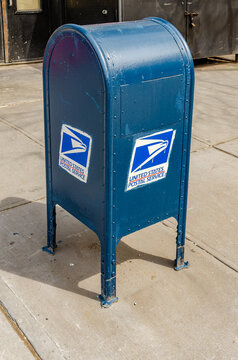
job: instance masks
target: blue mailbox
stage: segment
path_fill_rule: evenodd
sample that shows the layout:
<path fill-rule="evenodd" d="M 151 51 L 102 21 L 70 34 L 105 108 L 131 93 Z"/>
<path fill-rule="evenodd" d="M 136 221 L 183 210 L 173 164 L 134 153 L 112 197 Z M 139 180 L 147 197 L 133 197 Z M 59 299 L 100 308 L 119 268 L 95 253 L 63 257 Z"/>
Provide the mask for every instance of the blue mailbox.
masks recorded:
<path fill-rule="evenodd" d="M 188 47 L 180 33 L 169 22 L 156 18 L 147 18 L 139 21 L 83 26 L 67 24 L 59 28 L 51 37 L 46 48 L 44 60 L 44 84 L 47 196 L 48 242 L 44 250 L 54 254 L 56 246 L 56 218 L 55 205 L 58 204 L 85 224 L 97 234 L 101 244 L 101 305 L 107 307 L 116 300 L 116 247 L 122 237 L 128 234 L 173 216 L 178 222 L 175 270 L 189 266 L 184 260 L 185 230 L 190 146 L 194 81 L 194 71 L 192 58 Z"/>

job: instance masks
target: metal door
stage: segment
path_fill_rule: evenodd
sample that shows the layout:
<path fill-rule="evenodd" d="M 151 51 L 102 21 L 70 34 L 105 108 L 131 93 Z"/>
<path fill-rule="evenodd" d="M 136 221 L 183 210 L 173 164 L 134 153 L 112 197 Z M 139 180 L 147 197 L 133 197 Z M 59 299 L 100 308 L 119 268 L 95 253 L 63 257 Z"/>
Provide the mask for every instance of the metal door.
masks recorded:
<path fill-rule="evenodd" d="M 172 0 L 168 1 L 162 0 L 119 0 L 119 9 L 121 9 L 120 14 L 121 20 L 128 21 L 137 19 L 141 19 L 145 17 L 159 17 L 165 19 L 170 22 L 181 32 L 184 37 L 186 37 L 186 21 L 184 13 L 185 13 L 185 1 Z"/>
<path fill-rule="evenodd" d="M 199 58 L 203 57 L 216 56 L 227 54 L 231 54 L 235 49 L 234 39 L 236 38 L 237 31 L 234 27 L 238 28 L 236 19 L 235 18 L 235 13 L 237 17 L 238 0 L 211 0 L 207 1 L 195 0 L 187 1 L 187 41 L 194 58 Z"/>
<path fill-rule="evenodd" d="M 117 21 L 117 0 L 65 0 L 65 16 L 64 23 L 74 23 L 83 25 L 88 24 L 101 23 L 112 22 Z"/>
<path fill-rule="evenodd" d="M 49 21 L 48 0 L 3 0 L 7 4 L 6 8 L 7 16 L 8 53 L 8 57 L 5 62 L 9 62 L 38 59 L 43 57 L 44 49 L 49 37 Z"/>
<path fill-rule="evenodd" d="M 51 34 L 60 26 L 64 24 L 64 4 L 63 0 L 51 0 L 49 1 L 50 9 L 50 24 Z"/>
<path fill-rule="evenodd" d="M 4 62 L 4 44 L 3 29 L 3 25 L 2 8 L 2 4 L 0 1 L 0 63 L 3 62 Z"/>

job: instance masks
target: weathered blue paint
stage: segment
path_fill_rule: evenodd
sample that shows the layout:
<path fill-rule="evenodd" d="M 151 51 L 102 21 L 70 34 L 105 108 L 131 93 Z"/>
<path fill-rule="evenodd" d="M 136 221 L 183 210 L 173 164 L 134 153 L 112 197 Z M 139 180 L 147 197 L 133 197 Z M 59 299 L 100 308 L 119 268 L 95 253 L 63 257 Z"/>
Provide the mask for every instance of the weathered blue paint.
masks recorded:
<path fill-rule="evenodd" d="M 44 60 L 44 85 L 47 197 L 48 241 L 46 250 L 53 254 L 56 247 L 55 233 L 56 227 L 55 205 L 58 204 L 85 224 L 97 234 L 101 244 L 101 306 L 107 306 L 116 301 L 116 246 L 123 236 L 173 216 L 178 223 L 176 262 L 175 270 L 188 266 L 184 261 L 185 230 L 192 115 L 194 80 L 193 62 L 187 45 L 179 32 L 169 22 L 156 18 L 148 18 L 140 21 L 84 26 L 65 25 L 59 28 L 51 37 L 46 48 Z M 168 172 L 166 178 L 126 191 L 132 155 L 136 140 L 171 128 L 176 133 L 170 155 Z M 85 183 L 72 176 L 58 165 L 61 133 L 63 123 L 91 135 L 92 141 L 90 163 L 87 182 Z"/>

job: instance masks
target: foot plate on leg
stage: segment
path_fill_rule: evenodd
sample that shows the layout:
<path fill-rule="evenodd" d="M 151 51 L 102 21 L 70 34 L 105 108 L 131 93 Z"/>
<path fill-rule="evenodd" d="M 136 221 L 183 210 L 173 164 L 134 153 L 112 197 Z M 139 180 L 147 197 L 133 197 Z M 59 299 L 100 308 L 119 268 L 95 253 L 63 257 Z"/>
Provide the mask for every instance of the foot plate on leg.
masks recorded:
<path fill-rule="evenodd" d="M 108 300 L 105 300 L 103 296 L 101 295 L 99 295 L 99 298 L 101 302 L 101 306 L 105 308 L 109 308 L 112 304 L 118 301 L 118 297 L 109 298 Z"/>
<path fill-rule="evenodd" d="M 179 265 L 178 266 L 176 261 L 175 259 L 175 264 L 174 268 L 177 272 L 178 271 L 184 268 L 189 268 L 190 267 L 190 263 L 188 261 L 183 263 L 184 264 Z"/>
<path fill-rule="evenodd" d="M 46 252 L 52 255 L 54 255 L 55 252 L 53 248 L 48 246 L 44 246 L 43 248 L 42 246 L 42 251 Z"/>

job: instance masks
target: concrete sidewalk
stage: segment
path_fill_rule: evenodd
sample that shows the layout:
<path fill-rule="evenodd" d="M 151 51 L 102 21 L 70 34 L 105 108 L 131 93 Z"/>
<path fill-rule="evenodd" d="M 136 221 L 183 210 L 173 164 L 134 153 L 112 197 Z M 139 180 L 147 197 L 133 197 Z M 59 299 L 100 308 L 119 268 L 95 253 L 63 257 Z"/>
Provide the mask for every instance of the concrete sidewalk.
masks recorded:
<path fill-rule="evenodd" d="M 140 231 L 123 238 L 118 247 L 117 281 L 119 302 L 106 310 L 101 308 L 97 296 L 100 291 L 100 246 L 95 234 L 63 210 L 58 208 L 57 234 L 58 248 L 54 257 L 42 252 L 41 248 L 46 241 L 44 146 L 42 99 L 41 64 L 0 67 L 0 142 L 1 146 L 0 261 L 0 300 L 3 306 L 0 315 L 0 360 L 16 359 L 23 360 L 34 359 L 101 360 L 106 358 L 114 360 L 152 360 L 238 360 L 238 205 L 238 95 L 238 65 L 230 61 L 210 61 L 196 66 L 196 85 L 188 212 L 186 257 L 191 263 L 191 268 L 177 273 L 173 269 L 173 260 L 175 256 L 175 222 L 171 219 Z"/>

